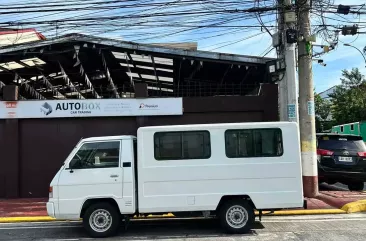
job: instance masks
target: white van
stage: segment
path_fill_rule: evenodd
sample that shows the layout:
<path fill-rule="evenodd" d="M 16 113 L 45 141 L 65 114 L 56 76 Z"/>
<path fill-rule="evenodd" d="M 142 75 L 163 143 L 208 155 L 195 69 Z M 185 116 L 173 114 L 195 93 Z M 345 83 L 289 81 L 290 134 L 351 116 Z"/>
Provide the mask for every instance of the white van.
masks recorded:
<path fill-rule="evenodd" d="M 304 207 L 298 127 L 296 123 L 272 122 L 268 123 L 241 123 L 145 127 L 138 129 L 137 138 L 133 136 L 112 136 L 81 139 L 51 182 L 47 210 L 49 215 L 58 219 L 78 220 L 82 217 L 84 226 L 92 237 L 105 237 L 115 234 L 122 221 L 127 221 L 136 214 L 153 214 L 172 213 L 178 216 L 183 214 L 192 215 L 214 215 L 219 218 L 224 229 L 231 233 L 243 233 L 249 230 L 255 219 L 254 210 L 271 210 Z"/>

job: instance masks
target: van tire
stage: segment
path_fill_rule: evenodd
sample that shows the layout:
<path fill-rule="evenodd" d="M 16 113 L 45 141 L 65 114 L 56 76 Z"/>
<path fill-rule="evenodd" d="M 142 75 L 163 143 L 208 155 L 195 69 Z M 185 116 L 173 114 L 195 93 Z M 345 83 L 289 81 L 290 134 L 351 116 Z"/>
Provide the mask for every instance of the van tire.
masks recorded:
<path fill-rule="evenodd" d="M 116 234 L 120 226 L 121 222 L 121 217 L 120 213 L 116 207 L 110 204 L 105 202 L 100 202 L 102 203 L 97 203 L 90 206 L 86 211 L 83 217 L 83 225 L 87 232 L 91 237 L 98 238 L 108 237 L 112 236 Z"/>
<path fill-rule="evenodd" d="M 253 225 L 255 220 L 254 208 L 244 199 L 232 199 L 234 200 L 229 200 L 222 205 L 219 211 L 219 219 L 222 227 L 227 233 L 234 234 L 241 234 L 249 232 Z"/>

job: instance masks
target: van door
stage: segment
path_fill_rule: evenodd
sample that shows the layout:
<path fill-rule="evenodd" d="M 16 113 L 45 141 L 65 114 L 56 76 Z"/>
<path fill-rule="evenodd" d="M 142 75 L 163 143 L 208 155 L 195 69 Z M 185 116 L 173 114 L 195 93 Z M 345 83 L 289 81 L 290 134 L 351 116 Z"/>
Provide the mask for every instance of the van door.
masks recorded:
<path fill-rule="evenodd" d="M 70 161 L 74 163 L 71 169 L 68 163 L 61 172 L 58 184 L 59 212 L 61 216 L 73 217 L 78 218 L 83 204 L 86 200 L 96 198 L 113 198 L 121 206 L 123 194 L 122 186 L 123 174 L 121 166 L 121 140 L 110 140 L 106 141 L 85 142 L 79 148 L 74 156 Z"/>

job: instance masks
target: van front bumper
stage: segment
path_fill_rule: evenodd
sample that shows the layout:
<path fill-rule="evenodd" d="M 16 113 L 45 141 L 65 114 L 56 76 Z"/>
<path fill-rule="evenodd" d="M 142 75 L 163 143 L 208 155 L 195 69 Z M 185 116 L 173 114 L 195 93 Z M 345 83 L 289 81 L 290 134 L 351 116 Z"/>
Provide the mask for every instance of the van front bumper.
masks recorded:
<path fill-rule="evenodd" d="M 53 202 L 47 202 L 46 206 L 48 215 L 51 217 L 55 218 L 55 207 Z"/>

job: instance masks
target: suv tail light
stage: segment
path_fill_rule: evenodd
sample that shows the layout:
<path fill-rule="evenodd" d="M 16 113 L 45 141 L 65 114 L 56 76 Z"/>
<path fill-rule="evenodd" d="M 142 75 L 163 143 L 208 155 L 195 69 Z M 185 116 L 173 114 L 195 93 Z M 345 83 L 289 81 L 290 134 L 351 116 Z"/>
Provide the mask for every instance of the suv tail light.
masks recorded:
<path fill-rule="evenodd" d="M 334 152 L 332 151 L 322 149 L 318 149 L 317 151 L 317 155 L 324 156 L 332 156 Z"/>
<path fill-rule="evenodd" d="M 360 157 L 366 157 L 366 152 L 359 152 L 356 154 Z"/>

